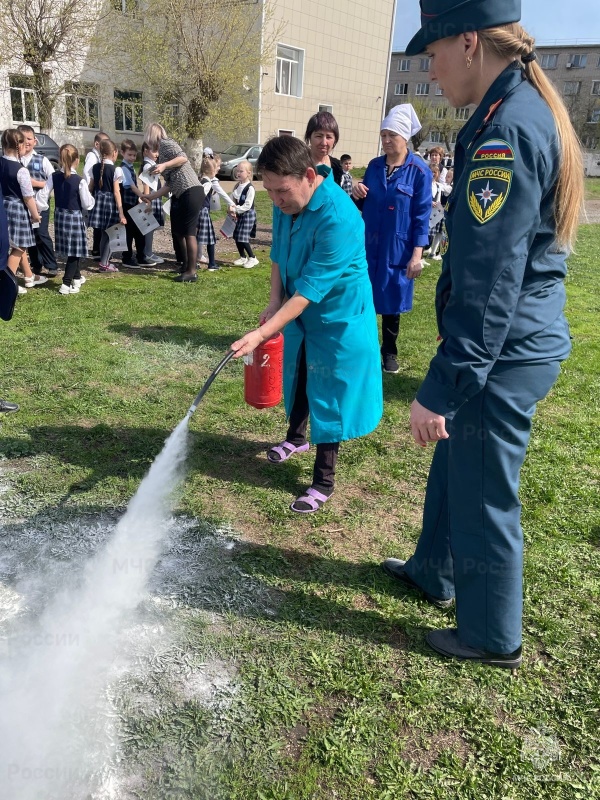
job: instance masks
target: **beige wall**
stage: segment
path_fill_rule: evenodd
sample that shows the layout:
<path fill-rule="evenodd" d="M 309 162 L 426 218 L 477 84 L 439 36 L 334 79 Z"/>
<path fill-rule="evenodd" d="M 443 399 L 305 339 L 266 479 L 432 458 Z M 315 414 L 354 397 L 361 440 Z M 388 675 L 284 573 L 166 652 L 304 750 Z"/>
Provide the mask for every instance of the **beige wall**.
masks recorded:
<path fill-rule="evenodd" d="M 276 0 L 273 19 L 270 24 L 274 26 L 285 25 L 278 39 L 280 43 L 305 50 L 302 98 L 275 94 L 275 62 L 264 65 L 263 70 L 269 73 L 262 78 L 262 106 L 260 118 L 260 142 L 282 130 L 291 130 L 302 139 L 309 116 L 318 111 L 319 104 L 331 104 L 340 128 L 340 140 L 335 152 L 338 156 L 343 152 L 350 152 L 356 166 L 365 165 L 378 153 L 379 127 L 383 114 L 394 0 L 331 0 L 326 4 L 312 0 Z"/>

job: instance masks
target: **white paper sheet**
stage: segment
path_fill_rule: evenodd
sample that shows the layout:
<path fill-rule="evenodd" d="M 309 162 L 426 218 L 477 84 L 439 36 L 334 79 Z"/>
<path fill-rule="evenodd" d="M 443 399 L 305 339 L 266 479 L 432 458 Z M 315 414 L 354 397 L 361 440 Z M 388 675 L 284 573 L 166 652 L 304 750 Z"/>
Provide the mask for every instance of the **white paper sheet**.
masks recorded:
<path fill-rule="evenodd" d="M 169 197 L 165 203 L 163 205 L 163 213 L 170 216 L 171 204 L 171 198 Z"/>
<path fill-rule="evenodd" d="M 128 211 L 130 217 L 143 234 L 144 235 L 160 227 L 159 223 L 153 215 L 151 205 L 146 203 L 140 203 Z"/>
<path fill-rule="evenodd" d="M 154 167 L 150 167 L 150 169 L 142 171 L 139 176 L 140 180 L 145 184 L 150 187 L 151 191 L 155 191 L 158 189 L 159 179 L 159 175 L 151 175 L 149 170 Z"/>
<path fill-rule="evenodd" d="M 125 225 L 120 223 L 106 228 L 106 233 L 109 235 L 110 253 L 127 252 L 126 230 Z"/>

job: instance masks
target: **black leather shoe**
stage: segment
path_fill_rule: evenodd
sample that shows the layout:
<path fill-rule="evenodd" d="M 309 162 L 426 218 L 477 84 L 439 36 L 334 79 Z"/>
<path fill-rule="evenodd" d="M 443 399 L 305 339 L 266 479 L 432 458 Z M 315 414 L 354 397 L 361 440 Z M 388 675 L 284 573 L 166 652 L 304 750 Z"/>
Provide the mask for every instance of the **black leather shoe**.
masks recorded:
<path fill-rule="evenodd" d="M 458 632 L 456 628 L 432 630 L 426 635 L 426 640 L 429 646 L 441 655 L 503 668 L 515 670 L 521 666 L 522 660 L 522 646 L 510 653 L 502 654 L 494 653 L 470 647 L 461 643 L 458 637 Z"/>
<path fill-rule="evenodd" d="M 191 275 L 181 274 L 174 278 L 175 283 L 176 282 L 197 282 L 198 279 L 196 274 Z"/>
<path fill-rule="evenodd" d="M 444 609 L 451 607 L 454 603 L 454 598 L 445 599 L 437 598 L 431 595 L 421 588 L 406 572 L 404 568 L 406 561 L 394 558 L 388 558 L 381 565 L 384 571 L 390 576 L 402 582 L 405 586 L 418 592 L 429 602 L 439 608 Z"/>
<path fill-rule="evenodd" d="M 4 400 L 0 400 L 0 413 L 4 413 L 15 412 L 19 410 L 19 405 Z"/>

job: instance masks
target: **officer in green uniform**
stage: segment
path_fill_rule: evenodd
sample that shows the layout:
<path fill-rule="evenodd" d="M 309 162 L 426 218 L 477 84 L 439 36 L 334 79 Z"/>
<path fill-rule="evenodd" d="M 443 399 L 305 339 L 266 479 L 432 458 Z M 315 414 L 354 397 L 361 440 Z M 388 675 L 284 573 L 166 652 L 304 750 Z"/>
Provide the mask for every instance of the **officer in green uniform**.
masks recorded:
<path fill-rule="evenodd" d="M 536 404 L 549 392 L 570 349 L 569 329 L 564 317 L 566 258 L 575 234 L 583 195 L 583 174 L 580 148 L 561 100 L 537 63 L 533 40 L 518 24 L 521 0 L 421 0 L 422 27 L 406 48 L 407 56 L 425 51 L 431 58 L 430 74 L 454 107 L 478 105 L 459 135 L 455 152 L 454 187 L 447 210 L 448 245 L 436 294 L 436 309 L 441 342 L 411 408 L 411 428 L 417 444 L 437 443 L 427 485 L 422 532 L 414 554 L 407 562 L 390 558 L 382 564 L 388 574 L 423 593 L 426 599 L 444 608 L 456 601 L 457 627 L 431 631 L 426 638 L 431 648 L 444 655 L 513 669 L 521 665 L 523 535 L 520 524 L 519 479 Z"/>

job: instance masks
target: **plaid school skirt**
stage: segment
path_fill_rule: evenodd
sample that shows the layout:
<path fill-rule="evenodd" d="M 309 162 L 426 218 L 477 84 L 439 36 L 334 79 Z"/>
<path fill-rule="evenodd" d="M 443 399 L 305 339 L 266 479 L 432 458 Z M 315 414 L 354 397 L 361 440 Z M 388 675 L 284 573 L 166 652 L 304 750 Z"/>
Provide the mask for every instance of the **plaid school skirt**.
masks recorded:
<path fill-rule="evenodd" d="M 429 236 L 433 236 L 444 231 L 444 217 L 437 223 L 429 228 Z"/>
<path fill-rule="evenodd" d="M 97 192 L 95 196 L 95 204 L 88 217 L 88 227 L 104 230 L 113 225 L 118 224 L 120 220 L 114 196 L 112 192 Z"/>
<path fill-rule="evenodd" d="M 250 209 L 237 218 L 236 226 L 233 234 L 233 238 L 236 242 L 249 243 L 250 238 L 254 237 L 256 230 L 256 222 L 257 218 L 255 209 Z"/>
<path fill-rule="evenodd" d="M 198 245 L 212 245 L 216 244 L 216 237 L 213 224 L 209 213 L 209 209 L 203 207 L 200 212 L 198 221 L 197 236 Z"/>
<path fill-rule="evenodd" d="M 9 239 L 11 247 L 16 247 L 22 249 L 35 246 L 36 243 L 29 214 L 21 199 L 13 197 L 4 197 L 4 207 L 6 211 L 8 225 Z"/>
<path fill-rule="evenodd" d="M 160 226 L 164 227 L 165 221 L 164 219 L 162 198 L 154 198 L 151 203 L 151 208 L 153 214 Z"/>
<path fill-rule="evenodd" d="M 57 208 L 54 215 L 55 247 L 57 253 L 67 257 L 72 257 L 83 258 L 87 257 L 87 250 L 86 229 L 82 212 L 78 210 L 71 211 L 66 209 Z"/>

